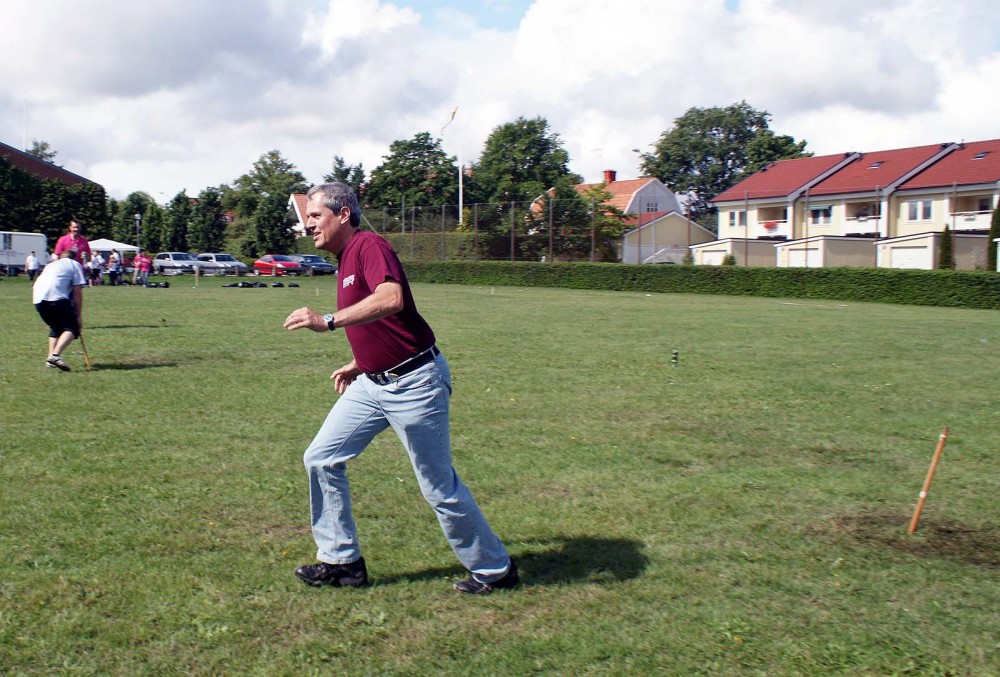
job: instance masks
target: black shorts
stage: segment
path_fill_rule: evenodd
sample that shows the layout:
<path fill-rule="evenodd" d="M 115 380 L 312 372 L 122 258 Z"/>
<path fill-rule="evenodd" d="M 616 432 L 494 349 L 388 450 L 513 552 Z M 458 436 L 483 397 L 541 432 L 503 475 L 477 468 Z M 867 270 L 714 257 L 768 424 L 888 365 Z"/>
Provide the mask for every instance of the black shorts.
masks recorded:
<path fill-rule="evenodd" d="M 54 301 L 42 301 L 34 305 L 41 317 L 50 328 L 49 337 L 57 338 L 66 331 L 71 331 L 75 337 L 79 337 L 80 331 L 75 308 L 70 298 Z"/>

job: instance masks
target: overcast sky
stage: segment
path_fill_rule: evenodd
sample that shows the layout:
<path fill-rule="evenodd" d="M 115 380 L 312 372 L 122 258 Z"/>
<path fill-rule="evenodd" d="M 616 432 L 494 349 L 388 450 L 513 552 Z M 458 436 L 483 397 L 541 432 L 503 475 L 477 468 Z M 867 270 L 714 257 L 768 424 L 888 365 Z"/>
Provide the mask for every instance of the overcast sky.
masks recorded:
<path fill-rule="evenodd" d="M 742 100 L 772 114 L 771 129 L 806 142 L 816 155 L 1000 138 L 1000 9 L 994 0 L 622 0 L 611 3 L 586 0 L 171 0 L 1 0 L 0 9 L 0 141 L 22 149 L 36 139 L 49 142 L 63 167 L 99 182 L 117 199 L 141 189 L 164 203 L 182 189 L 193 196 L 206 187 L 234 181 L 264 153 L 276 148 L 312 182 L 320 182 L 337 154 L 371 172 L 394 142 L 425 131 L 442 138 L 445 151 L 473 163 L 492 129 L 519 117 L 545 117 L 570 153 L 572 170 L 596 182 L 605 168 L 616 169 L 621 180 L 639 175 L 636 148 L 646 151 L 689 107 L 725 106 Z M 457 105 L 454 121 L 441 133 Z"/>

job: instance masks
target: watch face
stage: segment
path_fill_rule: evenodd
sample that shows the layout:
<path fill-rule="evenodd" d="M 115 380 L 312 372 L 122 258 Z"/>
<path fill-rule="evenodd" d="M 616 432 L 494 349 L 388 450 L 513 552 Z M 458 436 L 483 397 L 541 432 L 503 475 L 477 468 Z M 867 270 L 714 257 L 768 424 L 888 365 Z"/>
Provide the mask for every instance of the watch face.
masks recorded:
<path fill-rule="evenodd" d="M 325 314 L 323 317 L 324 321 L 328 323 L 332 321 L 333 319 L 333 314 Z"/>

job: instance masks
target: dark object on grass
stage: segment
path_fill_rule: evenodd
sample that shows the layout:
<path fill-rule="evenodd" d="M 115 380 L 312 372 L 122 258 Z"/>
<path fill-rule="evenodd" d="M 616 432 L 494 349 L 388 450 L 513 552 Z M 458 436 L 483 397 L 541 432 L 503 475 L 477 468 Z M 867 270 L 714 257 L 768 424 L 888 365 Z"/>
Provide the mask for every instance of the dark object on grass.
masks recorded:
<path fill-rule="evenodd" d="M 271 286 L 273 288 L 279 288 L 284 287 L 284 284 L 280 282 L 274 282 L 276 283 L 272 283 Z"/>
<path fill-rule="evenodd" d="M 290 288 L 294 287 L 297 288 L 301 285 L 298 284 L 293 282 L 286 285 Z"/>

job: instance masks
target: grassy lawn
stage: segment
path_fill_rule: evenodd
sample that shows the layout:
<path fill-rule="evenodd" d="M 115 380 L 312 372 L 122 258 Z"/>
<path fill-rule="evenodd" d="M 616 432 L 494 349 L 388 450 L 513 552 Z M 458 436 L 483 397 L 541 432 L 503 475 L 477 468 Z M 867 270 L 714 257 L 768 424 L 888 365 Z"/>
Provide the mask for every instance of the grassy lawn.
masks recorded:
<path fill-rule="evenodd" d="M 344 336 L 284 331 L 280 322 L 296 306 L 333 307 L 335 280 L 303 278 L 299 288 L 231 289 L 218 279 L 177 277 L 169 289 L 99 288 L 85 291 L 86 339 L 94 369 L 86 373 L 78 341 L 64 354 L 75 370 L 67 374 L 44 367 L 45 333 L 24 279 L 0 281 L 0 554 L 0 674 L 713 674 L 1000 674 L 1000 396 L 1000 316 L 997 312 L 851 303 L 563 290 L 416 285 L 413 291 L 455 373 L 452 421 L 456 467 L 520 564 L 521 589 L 473 599 L 451 591 L 451 581 L 465 574 L 444 541 L 395 437 L 385 433 L 351 467 L 356 517 L 374 586 L 364 590 L 311 589 L 292 576 L 293 567 L 313 559 L 302 453 L 335 398 L 328 373 L 350 358 Z M 916 535 L 905 530 L 943 427 L 951 433 Z"/>

